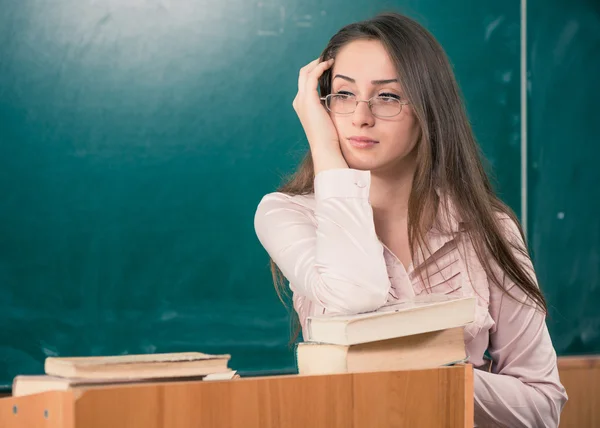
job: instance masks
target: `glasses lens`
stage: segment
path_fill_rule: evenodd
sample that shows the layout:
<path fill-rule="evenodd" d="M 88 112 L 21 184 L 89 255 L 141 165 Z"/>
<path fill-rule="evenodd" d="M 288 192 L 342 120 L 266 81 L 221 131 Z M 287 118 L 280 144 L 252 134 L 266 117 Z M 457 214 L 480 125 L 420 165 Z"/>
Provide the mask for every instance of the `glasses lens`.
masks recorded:
<path fill-rule="evenodd" d="M 392 97 L 374 97 L 371 102 L 372 113 L 377 116 L 384 117 L 391 117 L 399 114 L 402 108 L 402 105 L 399 99 Z"/>
<path fill-rule="evenodd" d="M 331 94 L 327 97 L 328 109 L 331 111 L 338 114 L 348 114 L 354 112 L 356 105 L 356 99 L 354 96 L 342 94 Z"/>

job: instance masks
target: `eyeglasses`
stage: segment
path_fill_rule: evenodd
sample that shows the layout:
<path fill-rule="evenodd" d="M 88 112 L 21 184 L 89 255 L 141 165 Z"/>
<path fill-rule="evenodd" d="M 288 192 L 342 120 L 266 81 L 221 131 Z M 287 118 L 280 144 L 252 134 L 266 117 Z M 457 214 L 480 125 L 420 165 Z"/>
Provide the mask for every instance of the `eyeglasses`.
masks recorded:
<path fill-rule="evenodd" d="M 372 114 L 377 117 L 384 118 L 392 117 L 398 115 L 402 110 L 403 105 L 409 104 L 409 102 L 394 97 L 380 96 L 373 97 L 368 100 L 358 100 L 355 95 L 341 94 L 330 94 L 325 97 L 319 98 L 324 101 L 327 109 L 334 114 L 343 115 L 348 115 L 354 113 L 359 103 L 364 102 L 368 103 L 369 108 Z"/>

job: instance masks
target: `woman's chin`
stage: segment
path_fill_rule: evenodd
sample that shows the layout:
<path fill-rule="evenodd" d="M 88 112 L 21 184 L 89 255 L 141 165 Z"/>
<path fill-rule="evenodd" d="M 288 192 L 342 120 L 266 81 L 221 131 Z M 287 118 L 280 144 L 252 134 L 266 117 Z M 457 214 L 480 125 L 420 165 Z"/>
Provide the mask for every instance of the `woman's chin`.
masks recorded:
<path fill-rule="evenodd" d="M 376 169 L 379 165 L 377 162 L 374 162 L 371 160 L 354 159 L 356 158 L 352 159 L 346 159 L 347 165 L 348 163 L 349 168 L 359 170 L 363 170 L 363 171 Z"/>
<path fill-rule="evenodd" d="M 349 167 L 349 168 L 359 170 L 371 170 L 375 168 L 380 164 L 374 156 L 370 153 L 363 153 L 352 151 L 354 150 L 343 149 L 342 152 L 344 158 Z"/>

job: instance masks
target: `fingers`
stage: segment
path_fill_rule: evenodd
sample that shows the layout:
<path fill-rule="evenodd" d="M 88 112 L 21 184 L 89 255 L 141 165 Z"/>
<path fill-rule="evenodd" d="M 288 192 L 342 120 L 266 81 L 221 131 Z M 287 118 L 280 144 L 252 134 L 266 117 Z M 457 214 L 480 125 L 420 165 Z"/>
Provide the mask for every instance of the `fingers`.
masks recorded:
<path fill-rule="evenodd" d="M 320 62 L 320 59 L 318 58 L 312 61 L 304 67 L 303 68 L 306 73 L 308 73 L 312 71 Z"/>
<path fill-rule="evenodd" d="M 313 85 L 315 90 L 316 90 L 318 79 L 323 73 L 327 69 L 333 64 L 333 59 L 326 61 L 320 62 L 320 59 L 316 59 L 300 69 L 298 81 L 298 88 L 299 92 L 303 92 L 307 89 L 313 90 Z"/>
<path fill-rule="evenodd" d="M 312 70 L 308 73 L 307 78 L 305 85 L 305 89 L 308 89 L 316 91 L 318 84 L 318 80 L 326 70 L 333 66 L 334 60 L 330 59 L 320 63 Z"/>
<path fill-rule="evenodd" d="M 316 67 L 319 62 L 319 59 L 315 59 L 308 64 L 301 68 L 299 72 L 298 82 L 298 86 L 299 90 L 304 89 L 304 85 L 306 81 L 306 77 L 307 73 Z"/>

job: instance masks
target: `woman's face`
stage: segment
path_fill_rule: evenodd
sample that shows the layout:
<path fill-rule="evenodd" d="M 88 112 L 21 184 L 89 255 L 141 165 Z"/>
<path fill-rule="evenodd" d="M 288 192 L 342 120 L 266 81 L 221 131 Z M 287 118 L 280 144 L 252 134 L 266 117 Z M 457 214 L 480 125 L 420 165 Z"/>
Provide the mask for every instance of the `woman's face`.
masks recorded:
<path fill-rule="evenodd" d="M 350 168 L 375 171 L 393 171 L 394 167 L 411 166 L 414 162 L 413 150 L 420 135 L 418 125 L 410 104 L 403 105 L 400 113 L 396 116 L 383 118 L 374 116 L 366 103 L 358 103 L 354 113 L 343 115 L 330 113 L 338 134 L 342 153 Z M 358 100 L 366 100 L 376 96 L 385 96 L 407 101 L 398 80 L 398 73 L 392 61 L 381 43 L 375 40 L 360 40 L 349 43 L 340 50 L 335 58 L 332 73 L 332 94 L 354 94 Z M 367 138 L 370 142 L 360 144 L 360 140 Z"/>

